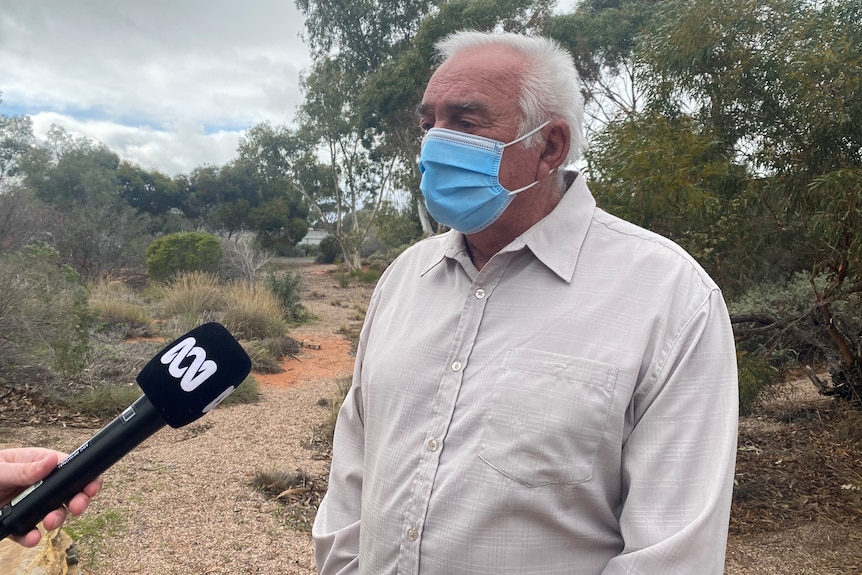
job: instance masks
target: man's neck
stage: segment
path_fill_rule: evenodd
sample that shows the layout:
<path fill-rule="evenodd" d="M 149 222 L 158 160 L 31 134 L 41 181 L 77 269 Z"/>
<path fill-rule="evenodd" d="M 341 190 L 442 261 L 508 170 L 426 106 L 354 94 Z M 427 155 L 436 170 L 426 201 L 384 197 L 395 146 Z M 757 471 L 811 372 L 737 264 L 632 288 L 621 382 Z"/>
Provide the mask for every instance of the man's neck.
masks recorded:
<path fill-rule="evenodd" d="M 487 252 L 481 249 L 470 240 L 469 236 L 465 236 L 467 252 L 473 264 L 477 270 L 481 270 L 495 254 L 501 250 L 504 246 L 502 246 L 498 249 L 493 249 Z"/>
<path fill-rule="evenodd" d="M 465 236 L 468 253 L 477 270 L 481 270 L 493 256 L 551 212 L 560 201 L 563 191 L 556 192 L 540 189 L 527 191 L 517 200 L 532 202 L 531 209 L 526 210 L 522 208 L 515 211 L 511 210 L 515 203 L 492 225 L 478 233 Z"/>

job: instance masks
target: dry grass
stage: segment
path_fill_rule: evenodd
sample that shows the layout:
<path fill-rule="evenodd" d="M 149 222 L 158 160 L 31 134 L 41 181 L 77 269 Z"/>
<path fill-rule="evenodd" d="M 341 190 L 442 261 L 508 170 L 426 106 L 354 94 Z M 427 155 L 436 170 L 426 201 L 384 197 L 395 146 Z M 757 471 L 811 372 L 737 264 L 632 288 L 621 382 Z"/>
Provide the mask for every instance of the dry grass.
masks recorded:
<path fill-rule="evenodd" d="M 230 284 L 224 293 L 224 305 L 222 313 L 222 322 L 234 336 L 240 339 L 258 339 L 279 337 L 285 335 L 288 329 L 283 317 L 283 312 L 281 304 L 267 287 L 260 285 L 252 285 L 242 282 Z"/>

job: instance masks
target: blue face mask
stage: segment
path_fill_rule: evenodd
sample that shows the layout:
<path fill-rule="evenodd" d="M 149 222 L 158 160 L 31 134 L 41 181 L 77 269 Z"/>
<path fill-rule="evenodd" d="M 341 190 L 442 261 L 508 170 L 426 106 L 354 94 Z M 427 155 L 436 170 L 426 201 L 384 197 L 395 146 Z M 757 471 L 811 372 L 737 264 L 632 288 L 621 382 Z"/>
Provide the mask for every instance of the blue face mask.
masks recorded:
<path fill-rule="evenodd" d="M 433 128 L 428 130 L 423 141 L 419 162 L 419 166 L 422 177 L 420 185 L 428 212 L 437 221 L 465 234 L 478 233 L 495 222 L 510 204 L 516 194 L 537 185 L 538 180 L 518 190 L 508 191 L 499 182 L 499 171 L 504 148 L 524 140 L 550 123 L 546 122 L 537 128 L 509 143 L 505 143 L 492 139 L 441 128 Z"/>

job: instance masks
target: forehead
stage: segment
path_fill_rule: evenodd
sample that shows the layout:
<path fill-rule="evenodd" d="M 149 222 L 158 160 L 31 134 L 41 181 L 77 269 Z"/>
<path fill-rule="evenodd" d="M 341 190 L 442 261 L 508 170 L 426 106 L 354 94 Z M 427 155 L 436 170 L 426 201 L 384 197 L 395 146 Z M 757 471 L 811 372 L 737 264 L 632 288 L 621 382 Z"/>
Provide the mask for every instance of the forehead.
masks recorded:
<path fill-rule="evenodd" d="M 438 68 L 432 76 L 425 91 L 420 109 L 420 113 L 448 110 L 472 110 L 490 115 L 515 114 L 520 117 L 518 102 L 521 83 L 522 58 L 509 48 L 497 46 L 474 48 L 451 57 Z"/>

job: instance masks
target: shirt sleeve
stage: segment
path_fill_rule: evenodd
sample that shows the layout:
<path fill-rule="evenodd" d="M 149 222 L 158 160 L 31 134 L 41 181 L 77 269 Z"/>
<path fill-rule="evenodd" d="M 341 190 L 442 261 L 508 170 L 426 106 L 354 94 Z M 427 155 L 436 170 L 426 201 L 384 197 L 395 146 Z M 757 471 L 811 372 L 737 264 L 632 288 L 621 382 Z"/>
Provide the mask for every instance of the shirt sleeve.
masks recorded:
<path fill-rule="evenodd" d="M 359 573 L 359 559 L 362 475 L 364 452 L 364 434 L 362 418 L 360 380 L 359 374 L 361 362 L 358 353 L 352 386 L 347 394 L 338 415 L 333 442 L 333 453 L 328 490 L 318 510 L 312 530 L 317 571 L 322 575 L 346 575 Z"/>
<path fill-rule="evenodd" d="M 721 575 L 723 571 L 735 466 L 738 422 L 738 392 L 736 354 L 729 318 L 720 291 L 714 289 L 678 335 L 668 344 L 653 381 L 635 395 L 631 406 L 632 428 L 622 452 L 622 503 L 619 522 L 625 549 L 607 564 L 602 575 L 691 575 Z"/>

